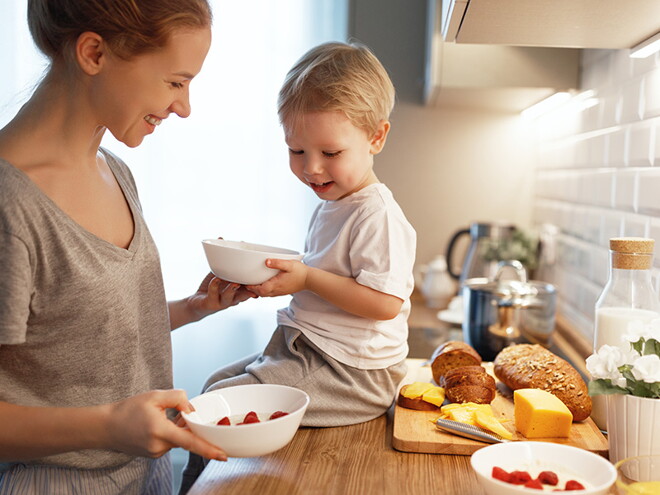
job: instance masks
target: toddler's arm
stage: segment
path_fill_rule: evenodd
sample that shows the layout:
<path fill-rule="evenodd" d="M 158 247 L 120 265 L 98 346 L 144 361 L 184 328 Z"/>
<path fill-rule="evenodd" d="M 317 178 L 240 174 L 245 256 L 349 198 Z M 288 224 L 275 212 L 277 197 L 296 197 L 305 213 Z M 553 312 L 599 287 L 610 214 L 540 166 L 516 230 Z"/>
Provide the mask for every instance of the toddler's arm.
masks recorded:
<path fill-rule="evenodd" d="M 271 268 L 281 270 L 279 274 L 262 284 L 255 286 L 246 286 L 249 290 L 260 296 L 265 296 L 269 297 L 290 294 L 303 290 L 310 290 L 327 301 L 346 311 L 359 316 L 377 320 L 388 320 L 397 316 L 404 302 L 398 297 L 380 292 L 360 284 L 352 278 L 338 275 L 316 268 L 310 267 L 298 261 L 269 259 L 266 264 Z"/>

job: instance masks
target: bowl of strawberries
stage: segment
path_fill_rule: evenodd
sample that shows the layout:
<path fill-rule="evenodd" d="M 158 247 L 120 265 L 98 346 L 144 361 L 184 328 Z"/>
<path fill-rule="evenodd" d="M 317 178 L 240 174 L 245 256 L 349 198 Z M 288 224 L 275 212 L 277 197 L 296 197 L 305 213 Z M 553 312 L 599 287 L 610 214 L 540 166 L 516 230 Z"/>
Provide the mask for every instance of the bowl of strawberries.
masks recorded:
<path fill-rule="evenodd" d="M 544 441 L 517 441 L 491 445 L 480 449 L 471 455 L 471 465 L 484 491 L 489 495 L 503 495 L 532 494 L 544 491 L 578 493 L 584 495 L 606 495 L 616 480 L 616 471 L 611 463 L 605 458 L 581 448 Z"/>
<path fill-rule="evenodd" d="M 195 411 L 181 414 L 192 432 L 224 450 L 228 457 L 255 457 L 269 454 L 287 445 L 295 434 L 299 427 L 310 400 L 308 395 L 303 391 L 292 387 L 272 384 L 250 384 L 229 387 L 205 393 L 190 399 Z"/>

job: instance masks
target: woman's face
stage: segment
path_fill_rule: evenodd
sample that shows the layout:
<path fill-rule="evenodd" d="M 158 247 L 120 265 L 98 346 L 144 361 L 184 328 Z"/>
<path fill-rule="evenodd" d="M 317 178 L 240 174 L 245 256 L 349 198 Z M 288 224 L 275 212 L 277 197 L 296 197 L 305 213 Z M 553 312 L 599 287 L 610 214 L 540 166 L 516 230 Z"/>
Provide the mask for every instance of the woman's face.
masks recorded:
<path fill-rule="evenodd" d="M 109 130 L 115 138 L 130 147 L 137 147 L 147 134 L 154 132 L 157 126 L 173 112 L 183 119 L 190 114 L 189 89 L 192 78 L 200 72 L 211 43 L 211 28 L 199 28 L 174 31 L 165 47 L 159 50 L 136 56 L 127 61 L 109 54 L 101 72 L 95 76 L 91 88 L 92 103 L 98 123 Z"/>

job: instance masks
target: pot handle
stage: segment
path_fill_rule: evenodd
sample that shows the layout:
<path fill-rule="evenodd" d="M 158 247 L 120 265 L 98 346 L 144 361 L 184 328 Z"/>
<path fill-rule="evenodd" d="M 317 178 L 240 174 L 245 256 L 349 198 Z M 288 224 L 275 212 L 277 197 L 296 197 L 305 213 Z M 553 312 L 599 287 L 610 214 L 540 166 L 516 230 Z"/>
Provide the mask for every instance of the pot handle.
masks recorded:
<path fill-rule="evenodd" d="M 517 260 L 506 260 L 504 261 L 500 261 L 497 266 L 497 271 L 494 280 L 498 282 L 503 272 L 506 267 L 510 267 L 514 269 L 518 277 L 521 282 L 526 283 L 527 281 L 527 274 L 525 269 L 521 262 Z"/>
<path fill-rule="evenodd" d="M 463 229 L 454 233 L 448 245 L 445 256 L 447 264 L 447 269 L 450 276 L 455 279 L 458 280 L 461 274 L 453 271 L 452 255 L 454 246 L 458 239 L 463 235 L 471 233 L 469 229 Z"/>

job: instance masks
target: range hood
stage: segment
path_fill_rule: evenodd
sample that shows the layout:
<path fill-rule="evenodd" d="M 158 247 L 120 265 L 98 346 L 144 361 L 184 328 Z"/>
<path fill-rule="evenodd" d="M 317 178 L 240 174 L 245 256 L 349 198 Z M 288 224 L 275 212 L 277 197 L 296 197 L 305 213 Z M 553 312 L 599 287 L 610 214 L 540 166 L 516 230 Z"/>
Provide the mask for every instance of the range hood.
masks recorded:
<path fill-rule="evenodd" d="M 660 0 L 442 0 L 442 38 L 446 41 L 464 44 L 485 44 L 542 47 L 621 49 L 632 48 L 660 31 Z"/>
<path fill-rule="evenodd" d="M 517 46 L 481 43 L 473 44 L 450 42 L 443 39 L 442 29 L 451 19 L 445 20 L 446 2 L 441 5 L 440 0 L 427 0 L 427 23 L 426 69 L 424 89 L 424 101 L 428 106 L 512 112 L 519 112 L 558 91 L 572 91 L 579 87 L 579 77 L 580 49 L 539 46 Z M 469 5 L 490 4 L 489 0 L 467 0 L 463 3 L 468 6 L 463 13 L 468 12 Z M 492 0 L 498 4 L 504 4 L 512 0 Z M 528 3 L 541 3 L 546 0 L 527 0 Z M 452 0 L 455 12 L 458 5 Z M 577 3 L 584 0 L 569 0 Z M 538 29 L 539 23 L 534 24 Z"/>

